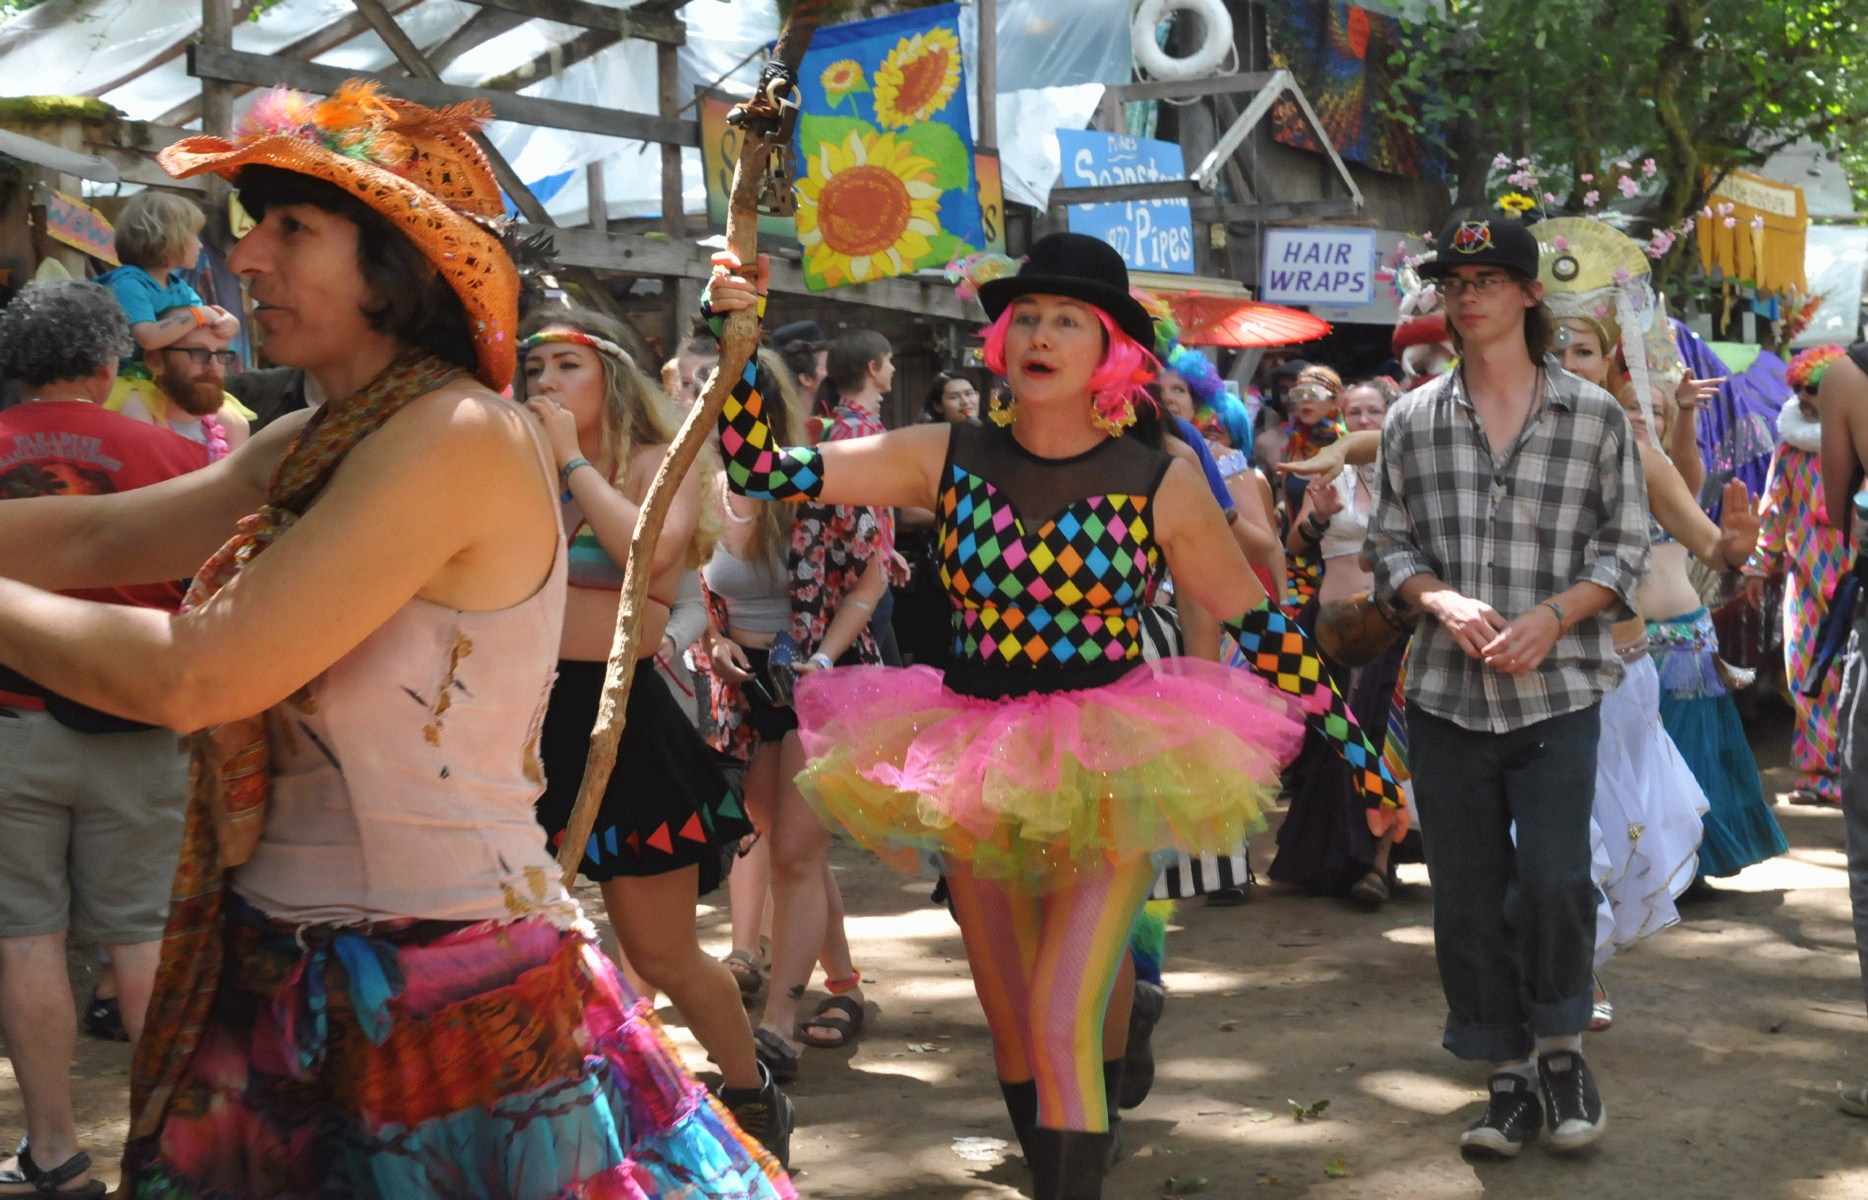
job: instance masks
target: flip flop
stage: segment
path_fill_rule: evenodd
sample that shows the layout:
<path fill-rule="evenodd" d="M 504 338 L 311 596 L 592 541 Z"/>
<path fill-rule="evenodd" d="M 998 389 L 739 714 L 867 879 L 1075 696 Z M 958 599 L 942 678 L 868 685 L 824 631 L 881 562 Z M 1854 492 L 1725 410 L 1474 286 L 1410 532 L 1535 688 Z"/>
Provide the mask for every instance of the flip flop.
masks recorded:
<path fill-rule="evenodd" d="M 1349 895 L 1352 900 L 1366 905 L 1381 905 L 1391 897 L 1385 876 L 1380 871 L 1370 870 L 1350 888 Z"/>
<path fill-rule="evenodd" d="M 862 1027 L 865 1014 L 861 1003 L 848 996 L 830 996 L 820 1003 L 814 1011 L 812 1019 L 802 1023 L 798 1035 L 801 1041 L 814 1048 L 831 1049 L 841 1048 L 855 1039 Z M 836 1031 L 832 1036 L 814 1035 L 808 1031 L 815 1027 L 832 1029 Z"/>
<path fill-rule="evenodd" d="M 1603 992 L 1602 999 L 1598 1001 L 1592 999 L 1591 1017 L 1586 1030 L 1592 1033 L 1605 1032 L 1613 1026 L 1613 1003 L 1606 990 L 1598 979 L 1593 979 L 1593 986 Z"/>

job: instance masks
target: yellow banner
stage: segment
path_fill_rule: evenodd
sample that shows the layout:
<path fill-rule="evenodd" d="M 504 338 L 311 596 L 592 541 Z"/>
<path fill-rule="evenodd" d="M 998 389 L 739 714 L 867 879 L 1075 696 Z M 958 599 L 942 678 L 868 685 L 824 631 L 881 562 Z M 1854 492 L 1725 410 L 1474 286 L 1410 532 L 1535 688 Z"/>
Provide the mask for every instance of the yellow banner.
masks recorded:
<path fill-rule="evenodd" d="M 1743 172 L 1731 171 L 1716 184 L 1707 202 L 1713 214 L 1696 217 L 1695 230 L 1702 266 L 1709 272 L 1717 267 L 1730 279 L 1751 283 L 1761 295 L 1780 295 L 1791 289 L 1807 291 L 1804 261 L 1808 216 L 1802 189 Z"/>

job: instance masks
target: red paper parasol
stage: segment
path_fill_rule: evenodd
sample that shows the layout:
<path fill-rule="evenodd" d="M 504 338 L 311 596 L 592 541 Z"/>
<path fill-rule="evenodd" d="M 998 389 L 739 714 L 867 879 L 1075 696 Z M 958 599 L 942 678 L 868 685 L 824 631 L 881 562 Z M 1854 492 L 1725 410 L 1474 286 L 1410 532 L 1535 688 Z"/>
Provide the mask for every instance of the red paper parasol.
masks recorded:
<path fill-rule="evenodd" d="M 1251 347 L 1289 345 L 1313 341 L 1331 332 L 1330 323 L 1301 310 L 1235 297 L 1207 296 L 1193 292 L 1165 297 L 1179 328 L 1181 343 L 1192 346 Z"/>

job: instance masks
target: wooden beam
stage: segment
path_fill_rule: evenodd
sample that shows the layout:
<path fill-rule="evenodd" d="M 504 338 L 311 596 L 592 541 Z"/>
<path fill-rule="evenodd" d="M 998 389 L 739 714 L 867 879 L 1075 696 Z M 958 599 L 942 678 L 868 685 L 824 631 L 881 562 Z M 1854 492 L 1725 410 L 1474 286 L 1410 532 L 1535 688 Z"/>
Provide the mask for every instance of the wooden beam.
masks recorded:
<path fill-rule="evenodd" d="M 231 135 L 233 90 L 224 81 L 205 77 L 201 82 L 202 124 L 204 133 L 225 137 Z M 199 45 L 213 50 L 230 51 L 232 30 L 232 0 L 202 0 L 202 16 Z"/>
<path fill-rule="evenodd" d="M 976 40 L 976 56 L 978 60 L 973 66 L 978 98 L 978 152 L 990 154 L 997 154 L 997 122 L 996 103 L 997 87 L 996 0 L 976 0 L 977 25 Z"/>
<path fill-rule="evenodd" d="M 623 40 L 619 35 L 602 31 L 586 31 L 515 69 L 481 82 L 482 89 L 515 92 L 532 85 L 596 54 Z M 673 53 L 673 48 L 658 45 L 658 51 L 666 49 Z"/>
<path fill-rule="evenodd" d="M 1194 204 L 1193 215 L 1198 219 L 1211 222 L 1218 221 L 1231 223 L 1318 220 L 1355 217 L 1360 210 L 1352 197 L 1339 196 L 1318 200 L 1276 203 Z"/>
<path fill-rule="evenodd" d="M 685 24 L 666 13 L 614 8 L 581 0 L 467 0 L 477 5 L 539 19 L 546 20 L 677 46 L 685 43 Z"/>
<path fill-rule="evenodd" d="M 524 24 L 529 19 L 520 14 L 494 9 L 480 9 L 456 30 L 438 43 L 424 51 L 424 56 L 438 73 L 444 71 L 465 53 Z"/>
<path fill-rule="evenodd" d="M 476 88 L 468 88 L 370 72 L 350 70 L 199 45 L 189 48 L 189 72 L 197 77 L 262 86 L 285 86 L 328 96 L 349 79 L 376 80 L 386 93 L 433 107 L 484 99 L 489 103 L 496 118 L 522 124 L 679 145 L 699 145 L 699 123 Z"/>
<path fill-rule="evenodd" d="M 439 84 L 439 74 L 379 0 L 353 0 L 356 9 L 368 19 L 374 29 L 413 78 L 433 84 Z M 469 134 L 484 156 L 499 185 L 517 209 L 535 224 L 549 227 L 556 225 L 545 209 L 483 132 L 476 130 Z"/>
<path fill-rule="evenodd" d="M 683 236 L 684 209 L 682 152 L 681 147 L 664 143 L 661 148 L 661 200 L 663 232 L 676 239 Z M 666 118 L 673 118 L 680 110 L 678 52 L 673 46 L 657 46 L 656 56 L 659 114 Z"/>
<path fill-rule="evenodd" d="M 1251 91 L 1255 92 L 1264 87 L 1272 78 L 1271 72 L 1252 72 L 1184 81 L 1150 81 L 1110 87 L 1106 90 L 1121 101 L 1164 100 L 1182 100 L 1212 95 Z"/>
<path fill-rule="evenodd" d="M 690 242 L 618 233 L 600 233 L 585 229 L 551 229 L 560 264 L 626 274 L 682 278 L 697 281 L 705 279 L 710 271 L 710 251 Z M 983 310 L 976 303 L 959 301 L 952 287 L 939 277 L 886 279 L 810 293 L 798 263 L 774 256 L 771 262 L 771 290 L 780 293 L 811 296 L 815 299 L 861 304 L 958 321 L 984 324 Z M 526 236 L 540 231 L 522 226 L 520 231 Z"/>
<path fill-rule="evenodd" d="M 1165 199 L 1192 199 L 1204 195 L 1191 180 L 1162 180 L 1152 182 L 1069 188 L 1053 188 L 1050 194 L 1050 206 L 1054 208 L 1073 205 L 1111 203 Z"/>
<path fill-rule="evenodd" d="M 151 186 L 205 193 L 207 189 L 206 176 L 197 176 L 184 180 L 170 177 L 150 155 L 137 151 L 114 146 L 87 144 L 86 152 L 102 157 L 116 167 L 123 181 Z"/>
<path fill-rule="evenodd" d="M 590 227 L 597 232 L 607 232 L 608 222 L 607 196 L 602 161 L 594 161 L 586 165 L 587 207 Z"/>
<path fill-rule="evenodd" d="M 274 57 L 307 60 L 312 59 L 366 32 L 372 27 L 360 13 L 353 11 L 331 24 L 281 48 Z M 155 118 L 153 124 L 181 128 L 201 116 L 199 97 L 192 98 Z M 399 13 L 415 6 L 420 0 L 390 0 L 388 7 L 392 13 Z M 235 95 L 242 95 L 254 89 L 251 85 L 237 87 Z"/>

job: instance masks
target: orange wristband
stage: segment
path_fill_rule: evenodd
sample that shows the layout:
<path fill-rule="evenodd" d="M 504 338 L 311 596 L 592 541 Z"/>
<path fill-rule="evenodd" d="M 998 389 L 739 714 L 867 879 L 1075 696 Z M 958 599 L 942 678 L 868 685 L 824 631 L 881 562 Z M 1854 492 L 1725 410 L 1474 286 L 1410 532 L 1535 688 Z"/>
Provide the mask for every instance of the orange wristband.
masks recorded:
<path fill-rule="evenodd" d="M 194 317 L 197 323 L 197 328 L 204 327 L 210 323 L 210 318 L 205 308 L 198 306 L 191 306 L 190 311 Z"/>

